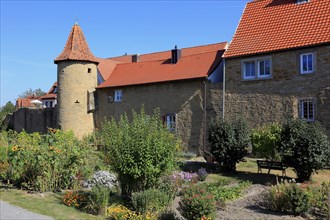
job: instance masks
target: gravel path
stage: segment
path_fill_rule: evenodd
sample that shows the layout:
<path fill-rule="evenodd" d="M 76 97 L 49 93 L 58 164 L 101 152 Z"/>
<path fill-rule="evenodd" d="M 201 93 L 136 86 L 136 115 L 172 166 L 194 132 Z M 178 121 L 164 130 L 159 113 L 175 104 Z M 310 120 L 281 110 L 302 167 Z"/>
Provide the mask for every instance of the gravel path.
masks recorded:
<path fill-rule="evenodd" d="M 300 220 L 305 218 L 297 216 L 284 215 L 280 213 L 272 212 L 260 206 L 262 199 L 262 194 L 268 187 L 258 184 L 254 184 L 246 190 L 246 194 L 241 198 L 237 200 L 230 202 L 226 203 L 225 207 L 217 212 L 218 219 L 242 220 L 243 219 L 249 220 L 250 219 L 270 219 L 274 220 L 285 219 Z"/>
<path fill-rule="evenodd" d="M 52 220 L 53 218 L 47 216 L 34 213 L 19 207 L 11 205 L 3 201 L 0 201 L 0 219 L 3 220 Z"/>

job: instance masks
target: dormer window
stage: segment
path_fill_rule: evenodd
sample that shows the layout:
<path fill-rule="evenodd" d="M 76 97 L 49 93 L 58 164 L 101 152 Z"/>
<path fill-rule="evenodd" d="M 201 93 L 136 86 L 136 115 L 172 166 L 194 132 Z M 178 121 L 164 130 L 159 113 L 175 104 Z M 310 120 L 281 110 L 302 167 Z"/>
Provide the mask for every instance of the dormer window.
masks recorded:
<path fill-rule="evenodd" d="M 297 0 L 297 4 L 301 4 L 309 2 L 309 0 Z"/>

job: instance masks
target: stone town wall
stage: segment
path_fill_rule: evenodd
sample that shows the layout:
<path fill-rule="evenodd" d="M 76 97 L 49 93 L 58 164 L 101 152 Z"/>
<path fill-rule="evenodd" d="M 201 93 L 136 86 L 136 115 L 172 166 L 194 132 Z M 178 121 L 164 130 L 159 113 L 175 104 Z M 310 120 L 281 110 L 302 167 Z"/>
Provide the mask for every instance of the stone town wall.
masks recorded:
<path fill-rule="evenodd" d="M 58 93 L 57 97 L 58 117 L 58 127 L 62 130 L 73 130 L 76 136 L 80 138 L 94 131 L 94 120 L 93 111 L 88 110 L 88 91 L 94 91 L 97 84 L 97 69 L 96 64 L 88 62 L 76 61 L 62 61 L 58 63 Z"/>
<path fill-rule="evenodd" d="M 268 79 L 252 80 L 242 80 L 242 61 L 247 58 L 226 59 L 226 103 L 225 108 L 226 117 L 233 118 L 242 115 L 246 118 L 252 127 L 256 127 L 273 122 L 283 122 L 286 118 L 299 117 L 300 112 L 299 101 L 303 99 L 310 98 L 315 101 L 316 120 L 320 121 L 326 128 L 330 137 L 330 45 L 324 45 L 315 47 L 286 51 L 252 57 L 248 57 L 248 59 L 269 56 L 272 61 L 272 77 Z M 310 74 L 300 74 L 300 54 L 312 51 L 315 55 L 315 71 Z"/>
<path fill-rule="evenodd" d="M 26 108 L 20 108 L 11 115 L 13 123 L 12 125 L 12 129 L 20 133 L 23 129 L 24 130 L 29 133 L 35 132 L 46 133 L 48 128 L 56 128 L 56 108 L 33 109 Z"/>

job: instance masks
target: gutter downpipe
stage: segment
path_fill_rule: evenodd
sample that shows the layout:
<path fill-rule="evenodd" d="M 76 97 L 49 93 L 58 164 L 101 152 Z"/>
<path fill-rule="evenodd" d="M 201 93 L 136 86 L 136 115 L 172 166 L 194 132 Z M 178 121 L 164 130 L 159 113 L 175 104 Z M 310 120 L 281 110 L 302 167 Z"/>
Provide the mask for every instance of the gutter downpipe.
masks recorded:
<path fill-rule="evenodd" d="M 208 162 L 212 162 L 213 155 L 208 151 L 206 149 L 206 140 L 207 124 L 207 117 L 206 113 L 207 115 L 206 106 L 207 106 L 206 99 L 207 96 L 206 95 L 207 89 L 205 80 L 203 81 L 204 87 L 204 127 L 203 131 L 204 135 L 203 142 L 203 152 L 209 156 L 210 156 L 210 161 L 206 161 Z"/>
<path fill-rule="evenodd" d="M 226 120 L 225 119 L 225 96 L 226 86 L 225 88 L 226 84 L 225 82 L 226 78 L 225 65 L 225 58 L 223 58 L 223 63 L 224 61 L 223 66 L 223 90 L 222 105 L 222 121 Z"/>

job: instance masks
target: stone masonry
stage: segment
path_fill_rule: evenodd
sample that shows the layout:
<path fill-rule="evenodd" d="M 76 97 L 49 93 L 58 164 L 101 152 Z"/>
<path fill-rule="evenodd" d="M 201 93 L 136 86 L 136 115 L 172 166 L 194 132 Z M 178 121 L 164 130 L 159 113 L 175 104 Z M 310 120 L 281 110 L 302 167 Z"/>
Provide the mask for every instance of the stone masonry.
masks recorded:
<path fill-rule="evenodd" d="M 315 103 L 316 120 L 320 121 L 325 127 L 330 137 L 330 46 L 326 45 L 313 47 L 279 52 L 252 57 L 234 58 L 226 60 L 226 96 L 225 117 L 232 118 L 243 115 L 252 127 L 257 127 L 274 122 L 282 122 L 288 118 L 299 117 L 300 110 L 299 101 L 305 99 L 313 99 Z M 242 75 L 242 61 L 246 59 L 255 58 L 260 57 L 271 57 L 272 65 L 272 77 L 268 79 L 247 80 L 243 80 Z M 300 74 L 299 68 L 300 62 L 300 54 L 312 51 L 315 55 L 315 72 L 308 74 Z"/>
<path fill-rule="evenodd" d="M 58 100 L 57 104 L 58 110 L 58 127 L 63 130 L 74 130 L 76 136 L 81 138 L 85 135 L 94 132 L 94 119 L 93 112 L 88 110 L 88 91 L 94 91 L 97 84 L 97 68 L 96 63 L 79 61 L 62 61 L 58 63 Z"/>

